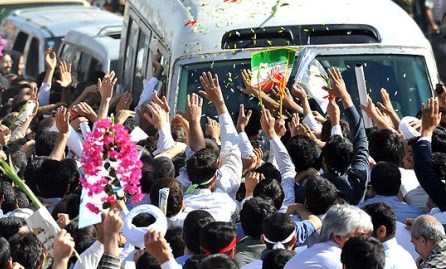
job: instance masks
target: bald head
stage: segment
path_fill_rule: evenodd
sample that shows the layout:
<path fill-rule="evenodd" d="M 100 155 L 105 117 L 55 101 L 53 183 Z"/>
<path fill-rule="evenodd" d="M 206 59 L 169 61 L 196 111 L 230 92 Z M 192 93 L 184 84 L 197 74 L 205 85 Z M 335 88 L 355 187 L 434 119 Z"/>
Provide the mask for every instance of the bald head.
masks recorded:
<path fill-rule="evenodd" d="M 413 223 L 411 229 L 411 240 L 414 245 L 416 250 L 420 255 L 424 259 L 426 259 L 437 244 L 446 238 L 446 237 L 443 225 L 434 217 L 430 215 L 420 215 Z"/>

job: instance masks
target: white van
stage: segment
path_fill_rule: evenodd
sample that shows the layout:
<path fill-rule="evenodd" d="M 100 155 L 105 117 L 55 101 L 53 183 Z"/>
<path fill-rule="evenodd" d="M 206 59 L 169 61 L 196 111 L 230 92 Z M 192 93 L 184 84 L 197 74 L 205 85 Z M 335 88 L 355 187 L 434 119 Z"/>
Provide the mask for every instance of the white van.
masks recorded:
<path fill-rule="evenodd" d="M 39 7 L 60 5 L 69 6 L 91 6 L 87 0 L 19 0 L 0 0 L 0 16 L 1 14 L 0 20 L 8 16 L 12 12 L 17 9 L 20 9 L 34 7 L 32 8 Z"/>
<path fill-rule="evenodd" d="M 127 88 L 139 93 L 142 88 L 142 79 L 151 76 L 150 56 L 158 49 L 163 55 L 168 79 L 167 92 L 172 111 L 185 109 L 186 94 L 197 91 L 200 73 L 209 70 L 218 74 L 230 111 L 237 111 L 239 104 L 244 102 L 246 106 L 256 106 L 258 102 L 238 92 L 235 87 L 242 84 L 239 70 L 250 68 L 250 57 L 253 52 L 270 48 L 285 47 L 296 48 L 299 52 L 288 86 L 292 85 L 302 54 L 313 55 L 324 68 L 336 67 L 340 69 L 355 102 L 359 104 L 354 68 L 356 64 L 363 64 L 369 93 L 374 100 L 380 100 L 379 91 L 381 87 L 387 89 L 398 112 L 404 115 L 415 115 L 419 110 L 420 104 L 432 95 L 433 87 L 438 81 L 438 73 L 430 44 L 414 21 L 398 6 L 390 0 L 293 0 L 233 1 L 211 0 L 207 1 L 181 0 L 147 1 L 143 0 L 127 0 L 121 46 L 122 58 L 120 80 Z M 204 107 L 204 113 L 214 113 L 210 108 Z"/>
<path fill-rule="evenodd" d="M 53 47 L 57 53 L 60 46 L 62 39 L 69 30 L 80 27 L 98 24 L 106 24 L 115 25 L 120 16 L 92 7 L 72 7 L 58 6 L 56 7 L 33 8 L 16 10 L 3 20 L 1 30 L 5 35 L 8 42 L 5 49 L 23 55 L 25 62 L 25 76 L 36 78 L 38 74 L 44 70 L 44 52 L 47 47 Z"/>
<path fill-rule="evenodd" d="M 86 80 L 89 73 L 93 71 L 101 71 L 106 72 L 110 70 L 118 70 L 119 64 L 119 48 L 122 29 L 122 18 L 117 18 L 114 24 L 88 26 L 70 30 L 62 40 L 62 44 L 59 51 L 58 58 L 72 64 L 72 74 L 73 78 L 76 83 Z"/>

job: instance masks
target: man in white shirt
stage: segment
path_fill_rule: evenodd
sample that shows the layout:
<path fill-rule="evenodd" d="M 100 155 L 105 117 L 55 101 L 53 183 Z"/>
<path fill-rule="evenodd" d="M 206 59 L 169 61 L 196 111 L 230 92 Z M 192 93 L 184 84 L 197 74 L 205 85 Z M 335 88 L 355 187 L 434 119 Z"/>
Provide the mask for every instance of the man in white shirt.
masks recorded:
<path fill-rule="evenodd" d="M 398 243 L 395 237 L 396 229 L 396 224 L 397 218 L 392 208 L 388 205 L 384 203 L 373 203 L 364 207 L 364 209 L 372 218 L 372 222 L 374 227 L 373 236 L 377 238 L 383 245 L 385 253 L 385 269 L 399 269 L 397 268 L 406 269 L 416 269 L 417 267 L 415 262 L 410 253 L 401 246 Z"/>
<path fill-rule="evenodd" d="M 284 269 L 300 268 L 299 269 L 313 268 L 342 269 L 341 259 L 340 259 L 342 248 L 347 240 L 352 237 L 362 234 L 367 234 L 373 232 L 373 227 L 370 216 L 360 209 L 354 206 L 348 205 L 333 205 L 328 211 L 323 221 L 320 236 L 320 243 L 316 244 L 292 258 L 285 266 Z"/>

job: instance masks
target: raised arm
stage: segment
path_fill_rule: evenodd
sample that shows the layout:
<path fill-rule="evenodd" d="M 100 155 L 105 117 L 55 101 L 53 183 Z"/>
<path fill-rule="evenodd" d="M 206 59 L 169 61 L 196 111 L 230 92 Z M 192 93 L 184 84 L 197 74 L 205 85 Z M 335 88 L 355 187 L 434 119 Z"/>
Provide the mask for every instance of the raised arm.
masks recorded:
<path fill-rule="evenodd" d="M 46 67 L 46 71 L 44 79 L 42 83 L 42 85 L 40 85 L 39 94 L 38 96 L 40 105 L 44 106 L 49 104 L 50 96 L 50 91 L 52 83 L 52 79 L 56 68 L 57 60 L 55 52 L 51 48 L 47 48 L 45 52 L 44 58 Z"/>
<path fill-rule="evenodd" d="M 441 120 L 441 113 L 439 113 L 439 103 L 437 99 L 431 97 L 428 101 L 427 106 L 422 105 L 422 120 L 421 137 L 417 142 L 412 145 L 413 150 L 414 168 L 417 178 L 423 188 L 432 200 L 434 201 L 441 211 L 446 211 L 446 194 L 445 185 L 438 174 L 433 170 L 433 160 L 431 146 L 431 142 L 433 131 L 437 127 Z"/>
<path fill-rule="evenodd" d="M 59 134 L 57 140 L 56 140 L 54 149 L 52 151 L 49 156 L 51 159 L 58 160 L 62 160 L 65 152 L 65 147 L 66 147 L 70 131 L 69 124 L 69 120 L 70 114 L 65 107 L 59 107 L 56 113 L 55 120 L 55 122 L 56 126 L 59 132 Z"/>
<path fill-rule="evenodd" d="M 98 79 L 98 86 L 101 96 L 101 101 L 98 113 L 98 120 L 106 118 L 108 113 L 110 103 L 113 93 L 113 89 L 117 81 L 117 77 L 116 79 L 114 71 L 112 71 L 105 74 L 105 75 L 103 79 L 104 80 Z"/>

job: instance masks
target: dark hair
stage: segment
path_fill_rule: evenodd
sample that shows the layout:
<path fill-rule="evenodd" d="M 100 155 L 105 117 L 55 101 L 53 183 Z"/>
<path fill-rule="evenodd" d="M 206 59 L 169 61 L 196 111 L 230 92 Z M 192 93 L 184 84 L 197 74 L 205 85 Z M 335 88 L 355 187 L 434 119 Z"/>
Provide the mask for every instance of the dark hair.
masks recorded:
<path fill-rule="evenodd" d="M 72 219 L 76 218 L 79 214 L 80 201 L 81 201 L 80 195 L 76 193 L 71 193 L 67 195 L 54 207 L 54 208 L 51 214 L 55 220 L 57 220 L 57 216 L 59 213 L 63 213 L 68 214 L 70 219 Z"/>
<path fill-rule="evenodd" d="M 400 166 L 404 157 L 404 147 L 402 138 L 399 135 L 388 129 L 379 129 L 369 134 L 369 153 L 372 158 L 377 162 L 384 161 L 390 162 Z"/>
<path fill-rule="evenodd" d="M 351 142 L 343 138 L 338 135 L 333 135 L 327 143 L 322 150 L 322 155 L 328 168 L 330 172 L 345 174 L 347 170 L 350 166 L 353 158 L 353 146 Z"/>
<path fill-rule="evenodd" d="M 175 168 L 175 178 L 179 176 L 180 169 L 185 166 L 185 157 L 178 156 L 173 159 L 172 160 L 173 163 Z"/>
<path fill-rule="evenodd" d="M 38 188 L 39 195 L 44 198 L 50 198 L 63 197 L 67 193 L 70 182 L 72 179 L 72 173 L 66 167 L 63 162 L 51 159 L 47 159 L 42 162 L 40 167 L 35 167 L 35 174 L 36 184 Z"/>
<path fill-rule="evenodd" d="M 190 158 L 186 161 L 187 167 L 187 174 L 190 181 L 194 184 L 199 184 L 203 182 L 207 181 L 212 178 L 215 174 L 217 170 L 218 166 L 217 162 L 218 160 L 218 155 L 210 149 L 206 148 L 198 151 Z M 204 186 L 198 186 L 203 188 L 207 188 L 211 183 Z"/>
<path fill-rule="evenodd" d="M 441 152 L 446 153 L 446 128 L 441 126 L 437 126 L 434 130 L 432 136 L 432 141 L 431 145 L 432 149 L 432 152 Z"/>
<path fill-rule="evenodd" d="M 385 255 L 383 247 L 381 243 L 376 239 L 372 237 L 365 235 L 361 235 L 359 236 L 350 238 L 345 244 L 342 249 L 341 258 L 341 262 L 349 269 L 383 269 L 385 264 Z"/>
<path fill-rule="evenodd" d="M 165 238 L 167 242 L 170 246 L 173 254 L 175 258 L 179 258 L 177 257 L 183 256 L 185 244 L 184 244 L 182 236 L 182 228 L 180 227 L 173 227 L 175 226 L 168 228 L 165 235 Z"/>
<path fill-rule="evenodd" d="M 199 268 L 202 269 L 237 269 L 237 267 L 233 260 L 231 259 L 226 255 L 219 254 L 216 254 L 209 256 L 202 260 L 202 261 Z"/>
<path fill-rule="evenodd" d="M 140 213 L 134 217 L 131 223 L 137 227 L 147 227 L 151 225 L 156 221 L 155 217 L 148 213 Z"/>
<path fill-rule="evenodd" d="M 159 179 L 168 177 L 173 178 L 175 175 L 175 168 L 173 164 L 171 159 L 164 157 L 154 158 L 148 155 L 141 159 L 143 162 L 142 177 L 140 181 L 142 188 L 142 193 L 150 193 L 153 184 Z"/>
<path fill-rule="evenodd" d="M 183 205 L 183 193 L 180 185 L 175 179 L 171 178 L 161 178 L 154 182 L 151 189 L 150 194 L 150 200 L 153 205 L 158 206 L 159 204 L 159 191 L 164 188 L 169 188 L 169 193 L 167 201 L 167 208 L 166 217 L 171 217 L 177 215 L 180 211 Z"/>
<path fill-rule="evenodd" d="M 3 268 L 7 268 L 7 265 L 9 261 L 11 258 L 10 247 L 8 242 L 5 238 L 1 237 L 0 238 L 0 267 Z"/>
<path fill-rule="evenodd" d="M 160 265 L 154 257 L 147 252 L 144 252 L 138 259 L 136 262 L 136 269 L 161 269 L 161 267 Z"/>
<path fill-rule="evenodd" d="M 48 131 L 44 132 L 36 138 L 35 143 L 35 152 L 37 156 L 49 156 L 54 148 L 58 137 L 58 132 Z"/>
<path fill-rule="evenodd" d="M 264 236 L 268 239 L 273 242 L 277 242 L 282 241 L 288 237 L 289 237 L 292 232 L 295 231 L 295 224 L 289 215 L 282 213 L 276 213 L 270 216 L 269 216 L 263 220 L 262 225 L 262 232 Z M 265 242 L 267 249 L 272 249 L 274 244 L 269 243 Z M 285 248 L 288 247 L 291 241 L 284 244 Z"/>
<path fill-rule="evenodd" d="M 26 195 L 20 188 L 16 187 L 14 189 L 16 197 L 16 201 L 19 208 L 25 208 L 29 207 L 30 204 L 27 196 Z"/>
<path fill-rule="evenodd" d="M 394 237 L 396 232 L 396 226 L 397 218 L 392 207 L 384 203 L 375 203 L 367 205 L 362 209 L 371 216 L 372 221 L 374 229 L 374 236 L 376 237 L 377 230 L 380 226 L 384 226 L 387 232 L 386 239 L 390 239 Z"/>
<path fill-rule="evenodd" d="M 283 203 L 284 197 L 284 192 L 280 184 L 277 180 L 273 179 L 265 179 L 261 181 L 260 181 L 254 189 L 253 194 L 254 197 L 257 197 L 261 195 L 265 195 L 271 198 L 272 199 L 277 210 L 279 210 L 281 207 Z"/>
<path fill-rule="evenodd" d="M 255 172 L 260 173 L 264 176 L 265 179 L 276 179 L 280 184 L 281 180 L 281 175 L 279 170 L 272 164 L 268 162 L 264 162 L 260 167 L 255 170 Z"/>
<path fill-rule="evenodd" d="M 311 167 L 315 167 L 320 155 L 320 150 L 315 142 L 311 140 L 308 136 L 301 135 L 297 135 L 289 139 L 286 147 L 293 162 L 295 166 L 295 169 L 298 173 L 307 169 Z"/>
<path fill-rule="evenodd" d="M 200 232 L 203 227 L 212 222 L 215 221 L 211 214 L 206 211 L 202 210 L 194 210 L 187 215 L 184 221 L 183 228 L 183 240 L 187 248 L 192 252 L 196 254 L 200 254 L 200 242 L 199 244 Z"/>
<path fill-rule="evenodd" d="M 211 222 L 202 228 L 200 232 L 200 247 L 203 253 L 203 249 L 213 254 L 226 254 L 224 253 L 220 253 L 222 249 L 226 248 L 236 237 L 236 230 L 235 226 L 231 223 L 227 222 Z"/>
<path fill-rule="evenodd" d="M 10 182 L 4 181 L 0 181 L 0 199 L 2 195 L 4 197 L 4 201 L 1 205 L 1 209 L 2 209 L 4 214 L 5 214 L 16 209 L 17 203 L 16 198 L 16 194 Z"/>
<path fill-rule="evenodd" d="M 446 153 L 440 152 L 435 152 L 432 154 L 433 162 L 433 168 L 435 172 L 438 176 L 439 175 L 441 180 L 446 180 Z"/>
<path fill-rule="evenodd" d="M 183 268 L 184 269 L 199 269 L 201 263 L 206 257 L 206 255 L 200 254 L 196 255 L 194 255 L 188 259 L 187 260 L 184 265 Z"/>
<path fill-rule="evenodd" d="M 261 198 L 257 197 L 254 197 L 244 203 L 243 207 L 240 212 L 240 221 L 244 234 L 251 237 L 258 239 L 262 233 L 262 229 L 261 225 L 264 219 L 269 216 L 277 212 L 276 208 L 270 203 Z"/>
<path fill-rule="evenodd" d="M 0 218 L 0 236 L 5 238 L 8 240 L 14 235 L 19 233 L 20 228 L 26 226 L 26 222 L 23 218 L 15 217 L 3 217 L 5 218 Z"/>
<path fill-rule="evenodd" d="M 263 259 L 262 268 L 263 269 L 282 269 L 286 266 L 285 265 L 295 254 L 294 252 L 289 250 L 283 249 L 276 249 L 268 252 Z"/>
<path fill-rule="evenodd" d="M 371 172 L 371 184 L 375 192 L 379 195 L 390 196 L 394 196 L 398 195 L 400 189 L 401 183 L 401 174 L 399 170 L 398 166 L 393 163 L 389 162 L 382 161 L 377 163 L 374 167 Z"/>
<path fill-rule="evenodd" d="M 305 204 L 306 208 L 314 214 L 317 215 L 325 214 L 332 205 L 339 203 L 339 196 L 337 192 L 335 185 L 326 179 L 320 176 L 316 176 L 313 178 L 308 180 L 305 186 Z"/>
<path fill-rule="evenodd" d="M 23 266 L 28 269 L 36 269 L 39 264 L 43 262 L 43 246 L 37 238 L 33 233 L 27 233 L 25 234 L 17 234 L 11 237 L 9 241 L 12 260 L 15 262 L 17 262 Z"/>
<path fill-rule="evenodd" d="M 326 142 L 330 141 L 332 125 L 330 120 L 326 120 L 322 125 L 321 136 L 321 141 Z M 340 119 L 340 125 L 342 133 L 342 136 L 348 139 L 351 139 L 351 133 L 349 124 L 346 120 L 342 119 Z"/>

